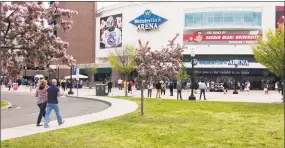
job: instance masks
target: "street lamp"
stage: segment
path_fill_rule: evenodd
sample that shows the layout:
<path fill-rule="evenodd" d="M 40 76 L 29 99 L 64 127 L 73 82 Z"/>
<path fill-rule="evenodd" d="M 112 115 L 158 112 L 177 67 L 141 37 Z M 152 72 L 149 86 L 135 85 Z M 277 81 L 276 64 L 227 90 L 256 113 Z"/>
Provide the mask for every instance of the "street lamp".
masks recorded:
<path fill-rule="evenodd" d="M 68 92 L 69 96 L 70 94 L 74 94 L 74 92 L 72 90 L 73 85 L 72 78 L 72 72 L 74 65 L 71 65 L 70 75 L 71 73 L 70 78 L 70 85 L 71 83 L 70 91 Z"/>
<path fill-rule="evenodd" d="M 27 66 L 24 67 L 25 71 L 25 77 L 26 79 L 26 74 Z"/>
<path fill-rule="evenodd" d="M 189 100 L 196 100 L 196 98 L 193 93 L 194 81 L 194 65 L 197 63 L 194 63 L 194 59 L 195 55 L 194 49 L 192 47 L 191 58 L 191 63 L 192 67 L 191 70 L 192 68 L 191 77 L 191 95 L 189 96 Z"/>
<path fill-rule="evenodd" d="M 236 59 L 234 60 L 235 72 L 235 88 L 233 94 L 238 94 L 237 87 L 237 74 L 238 60 Z"/>

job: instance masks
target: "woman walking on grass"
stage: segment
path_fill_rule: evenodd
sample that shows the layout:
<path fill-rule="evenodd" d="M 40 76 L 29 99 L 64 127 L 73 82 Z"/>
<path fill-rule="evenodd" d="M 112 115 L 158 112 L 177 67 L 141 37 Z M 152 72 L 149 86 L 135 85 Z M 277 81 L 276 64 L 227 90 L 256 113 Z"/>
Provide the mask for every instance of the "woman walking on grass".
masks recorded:
<path fill-rule="evenodd" d="M 47 82 L 48 81 L 44 80 L 42 82 L 41 80 L 39 87 L 37 88 L 35 98 L 36 96 L 36 102 L 38 106 L 40 109 L 40 111 L 38 117 L 36 126 L 42 126 L 42 124 L 40 124 L 40 123 L 42 119 L 43 116 L 44 118 L 46 113 L 47 99 L 47 91 L 48 87 Z"/>

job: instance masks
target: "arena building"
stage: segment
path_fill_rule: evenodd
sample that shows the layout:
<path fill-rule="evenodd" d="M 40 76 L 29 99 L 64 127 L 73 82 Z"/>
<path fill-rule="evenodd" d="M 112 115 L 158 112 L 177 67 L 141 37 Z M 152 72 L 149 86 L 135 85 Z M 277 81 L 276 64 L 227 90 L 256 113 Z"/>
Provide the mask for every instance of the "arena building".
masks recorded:
<path fill-rule="evenodd" d="M 131 2 L 127 3 L 120 3 L 108 6 L 98 10 L 96 21 L 96 65 L 98 65 L 98 72 L 95 76 L 96 80 L 100 81 L 106 78 L 112 78 L 113 82 L 117 79 L 122 77 L 118 72 L 112 69 L 107 59 L 108 53 L 116 48 L 121 48 L 128 44 L 137 47 L 139 38 L 144 42 L 149 41 L 152 49 L 161 49 L 162 46 L 166 46 L 169 40 L 179 33 L 178 42 L 186 47 L 184 51 L 184 60 L 190 74 L 191 70 L 191 59 L 190 55 L 193 50 L 198 64 L 195 67 L 195 75 L 199 78 L 205 78 L 216 81 L 233 79 L 235 72 L 235 67 L 233 63 L 235 59 L 239 60 L 237 70 L 238 80 L 259 80 L 263 79 L 270 80 L 274 80 L 277 78 L 272 74 L 262 65 L 255 60 L 250 46 L 256 44 L 257 37 L 262 36 L 264 39 L 264 35 L 268 29 L 280 28 L 284 27 L 284 2 L 178 2 Z"/>

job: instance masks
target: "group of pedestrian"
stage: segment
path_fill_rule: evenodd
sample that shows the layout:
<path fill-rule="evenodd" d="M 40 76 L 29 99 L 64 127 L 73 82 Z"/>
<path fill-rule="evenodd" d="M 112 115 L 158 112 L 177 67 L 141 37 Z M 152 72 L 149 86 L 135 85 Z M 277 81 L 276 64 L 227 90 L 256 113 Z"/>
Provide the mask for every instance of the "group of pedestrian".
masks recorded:
<path fill-rule="evenodd" d="M 122 90 L 123 88 L 127 88 L 127 92 L 132 94 L 134 92 L 132 91 L 136 89 L 136 84 L 134 80 L 130 81 L 122 80 L 123 79 L 119 79 L 118 78 L 117 83 L 119 90 Z"/>
<path fill-rule="evenodd" d="M 36 96 L 36 102 L 40 110 L 38 117 L 36 126 L 42 126 L 42 124 L 40 124 L 43 116 L 44 118 L 44 127 L 47 128 L 50 126 L 48 124 L 50 120 L 51 111 L 54 110 L 57 118 L 58 124 L 61 125 L 65 122 L 64 121 L 61 116 L 59 109 L 58 100 L 58 96 L 62 96 L 63 95 L 57 85 L 57 81 L 58 80 L 54 79 L 51 81 L 51 85 L 49 87 L 46 80 L 43 80 L 39 81 L 39 86 L 36 91 L 35 98 Z"/>

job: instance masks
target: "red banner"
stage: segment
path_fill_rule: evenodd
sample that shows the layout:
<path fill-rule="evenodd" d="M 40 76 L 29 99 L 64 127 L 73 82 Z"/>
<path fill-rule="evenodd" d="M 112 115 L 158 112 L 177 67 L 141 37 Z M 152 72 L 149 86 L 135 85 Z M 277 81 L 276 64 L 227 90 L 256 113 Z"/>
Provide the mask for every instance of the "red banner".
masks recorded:
<path fill-rule="evenodd" d="M 256 43 L 257 39 L 260 37 L 262 37 L 262 33 L 260 30 L 250 31 L 241 30 L 239 31 L 196 31 L 196 29 L 194 33 L 194 31 L 185 31 L 184 34 L 183 38 L 184 44 L 232 44 L 236 43 L 239 44 L 243 44 Z"/>

